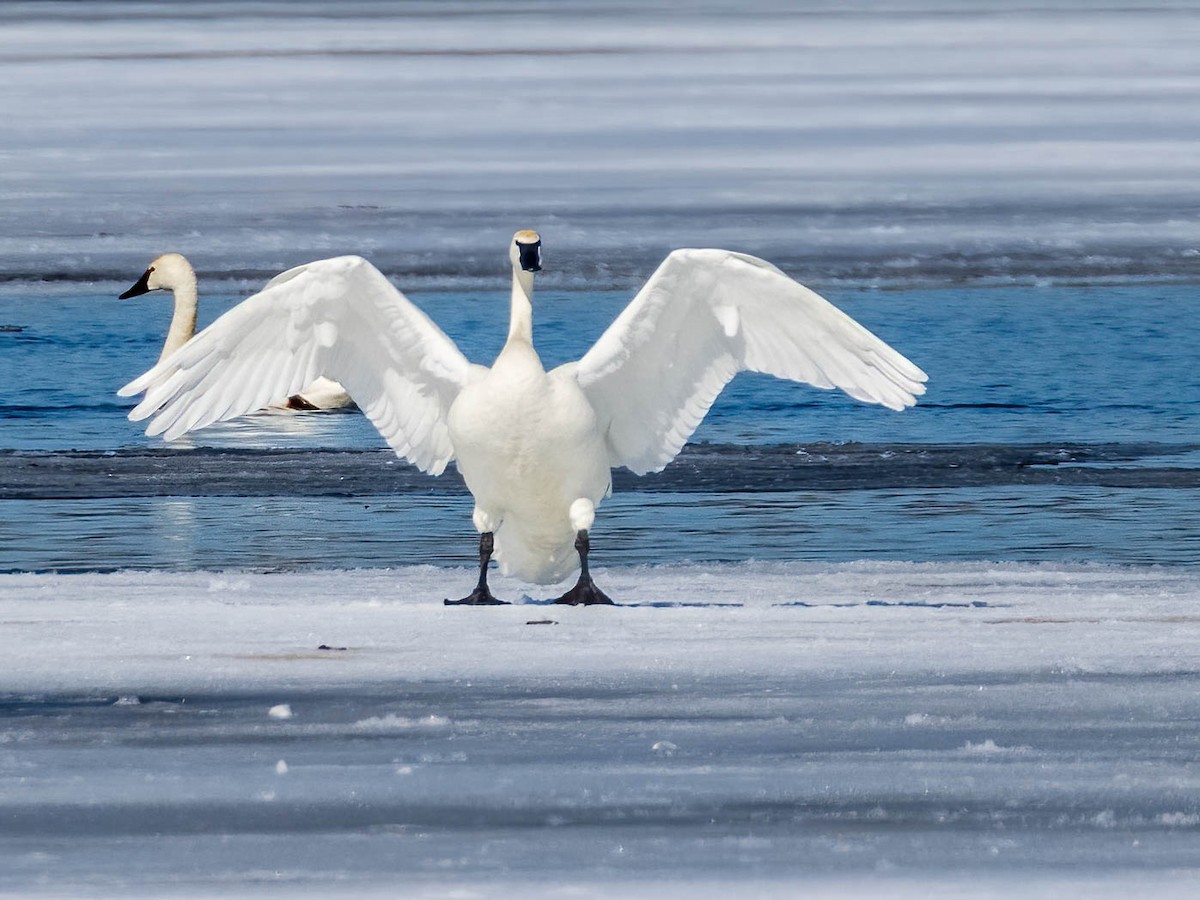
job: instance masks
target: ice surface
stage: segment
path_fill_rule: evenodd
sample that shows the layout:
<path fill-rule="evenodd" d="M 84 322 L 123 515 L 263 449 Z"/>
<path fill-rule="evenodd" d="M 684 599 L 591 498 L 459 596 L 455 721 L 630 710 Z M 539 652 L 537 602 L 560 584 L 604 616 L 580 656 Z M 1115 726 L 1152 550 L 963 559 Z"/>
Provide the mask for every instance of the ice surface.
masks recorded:
<path fill-rule="evenodd" d="M 474 580 L 470 567 L 333 572 L 327 565 L 469 560 L 473 541 L 457 495 L 388 499 L 284 497 L 109 497 L 99 457 L 85 464 L 90 499 L 4 501 L 0 554 L 7 568 L 175 567 L 183 572 L 0 576 L 0 894 L 60 896 L 796 897 L 1193 897 L 1200 877 L 1200 601 L 1193 478 L 1196 383 L 1188 281 L 1199 274 L 1200 25 L 1192 2 L 972 4 L 935 0 L 684 2 L 199 2 L 0 3 L 0 281 L 5 447 L 113 450 L 136 443 L 111 392 L 156 353 L 162 307 L 132 307 L 122 319 L 102 304 L 163 249 L 187 252 L 201 269 L 205 319 L 289 265 L 342 252 L 366 253 L 408 290 L 449 288 L 435 317 L 485 358 L 492 333 L 478 312 L 504 284 L 503 245 L 517 226 L 537 226 L 547 238 L 546 286 L 622 289 L 610 295 L 559 292 L 561 323 L 540 322 L 542 348 L 570 359 L 672 247 L 722 245 L 768 257 L 808 282 L 956 286 L 953 291 L 833 297 L 931 371 L 927 401 L 901 420 L 844 415 L 833 401 L 735 385 L 709 421 L 722 441 L 977 443 L 976 463 L 1002 443 L 1173 441 L 1171 461 L 1085 460 L 1057 485 L 711 494 L 626 492 L 609 504 L 602 584 L 624 607 L 563 610 L 534 601 L 487 611 L 442 607 Z M 289 434 L 299 447 L 379 446 L 348 417 Z M 22 477 L 45 494 L 76 490 L 61 455 L 32 455 Z M 285 430 L 256 421 L 211 437 L 218 444 L 261 449 Z M 834 561 L 883 558 L 1043 560 L 1041 564 Z M 225 566 L 321 568 L 281 575 L 214 570 Z M 1067 565 L 1075 557 L 1173 566 Z M 1138 489 L 1092 487 L 1115 470 Z M 682 564 L 700 550 L 741 564 Z M 518 599 L 527 588 L 496 577 L 497 594 Z M 803 436 L 777 425 L 802 406 Z M 120 490 L 146 493 L 147 472 Z"/>
<path fill-rule="evenodd" d="M 733 884 L 744 895 L 1053 896 L 1065 889 L 1102 897 L 1151 888 L 1157 896 L 1186 896 L 1200 876 L 1200 691 L 1200 575 L 1181 569 L 1089 566 L 750 563 L 599 570 L 604 589 L 627 602 L 613 609 L 557 608 L 530 601 L 495 609 L 445 608 L 439 600 L 471 580 L 471 571 L 416 567 L 384 572 L 17 575 L 0 577 L 0 617 L 7 634 L 0 742 L 0 891 L 147 895 L 251 893 L 429 896 L 723 896 Z M 497 594 L 520 598 L 523 586 L 496 578 Z M 267 715 L 285 704 L 290 718 Z"/>
<path fill-rule="evenodd" d="M 537 226 L 547 239 L 546 281 L 595 286 L 636 284 L 670 248 L 693 245 L 741 248 L 819 277 L 890 281 L 1196 275 L 1200 257 L 1197 205 L 1200 65 L 1192 4 L 1118 5 L 1071 0 L 1040 4 L 905 2 L 800 5 L 762 0 L 737 4 L 572 2 L 337 5 L 314 2 L 7 4 L 0 11 L 0 108 L 10 124 L 0 148 L 0 198 L 8 221 L 0 236 L 0 272 L 27 278 L 127 278 L 164 248 L 191 254 L 203 271 L 265 276 L 315 257 L 362 252 L 410 284 L 477 284 L 503 273 L 502 245 L 518 226 Z"/>

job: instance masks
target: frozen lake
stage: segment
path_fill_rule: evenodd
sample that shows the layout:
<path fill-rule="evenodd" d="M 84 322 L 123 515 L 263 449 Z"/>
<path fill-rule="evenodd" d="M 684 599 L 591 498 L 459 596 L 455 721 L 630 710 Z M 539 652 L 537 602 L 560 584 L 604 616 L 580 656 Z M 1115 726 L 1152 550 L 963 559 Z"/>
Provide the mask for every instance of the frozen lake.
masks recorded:
<path fill-rule="evenodd" d="M 469 580 L 470 572 L 421 567 L 378 573 L 13 576 L 0 577 L 0 615 L 10 639 L 0 717 L 0 891 L 86 895 L 244 895 L 247 891 L 306 896 L 725 896 L 735 888 L 755 896 L 1058 896 L 1079 889 L 1091 896 L 1189 896 L 1200 874 L 1200 684 L 1200 577 L 1193 571 L 1105 567 L 782 563 L 601 570 L 605 586 L 631 605 L 604 610 L 522 605 L 483 611 L 442 607 L 445 579 Z M 497 578 L 497 591 L 515 596 L 520 587 Z"/>
<path fill-rule="evenodd" d="M 0 10 L 0 106 L 10 123 L 0 144 L 1 270 L 7 278 L 122 278 L 166 249 L 194 256 L 202 273 L 269 275 L 317 257 L 360 252 L 413 286 L 483 284 L 503 268 L 497 251 L 518 227 L 537 227 L 548 239 L 547 283 L 576 287 L 629 286 L 676 246 L 715 246 L 746 250 L 814 278 L 862 282 L 1195 277 L 1200 270 L 1199 179 L 1200 22 L 1194 2 L 1161 2 L 1151 8 L 1078 0 L 1022 5 L 886 0 L 844 3 L 755 0 L 732 7 L 703 0 L 678 2 L 360 3 L 309 2 L 5 3 Z"/>
<path fill-rule="evenodd" d="M 1200 872 L 1200 536 L 1196 285 L 1200 280 L 1200 9 L 1190 0 L 1139 6 L 1070 0 L 1023 6 L 941 2 L 558 3 L 186 3 L 0 3 L 0 545 L 0 893 L 22 896 L 831 897 L 1193 897 Z M 184 251 L 199 268 L 203 324 L 294 263 L 351 251 L 368 256 L 480 362 L 499 349 L 505 242 L 517 227 L 537 227 L 546 241 L 536 334 L 548 363 L 578 357 L 671 248 L 718 245 L 769 258 L 858 318 L 930 372 L 930 394 L 902 416 L 759 376 L 733 382 L 679 463 L 656 480 L 625 477 L 597 520 L 595 567 L 617 609 L 555 609 L 526 585 L 495 578 L 505 609 L 446 609 L 472 580 L 469 499 L 454 479 L 423 480 L 389 456 L 360 416 L 250 416 L 169 447 L 141 435 L 114 390 L 154 360 L 167 318 L 161 298 L 114 301 L 160 251 Z"/>

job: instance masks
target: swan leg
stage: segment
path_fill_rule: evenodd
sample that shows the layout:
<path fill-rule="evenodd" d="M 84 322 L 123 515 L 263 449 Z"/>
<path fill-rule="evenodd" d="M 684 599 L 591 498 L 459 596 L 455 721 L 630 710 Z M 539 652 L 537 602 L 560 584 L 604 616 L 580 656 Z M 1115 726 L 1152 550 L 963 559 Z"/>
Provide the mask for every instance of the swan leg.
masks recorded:
<path fill-rule="evenodd" d="M 575 586 L 553 602 L 557 604 L 576 605 L 582 604 L 587 605 L 615 605 L 611 599 L 596 587 L 589 573 L 588 558 L 590 547 L 589 535 L 587 529 L 581 529 L 577 532 L 575 547 L 579 555 L 581 568 L 579 577 Z"/>
<path fill-rule="evenodd" d="M 478 582 L 475 588 L 467 597 L 457 600 L 444 599 L 444 605 L 508 605 L 506 601 L 498 600 L 490 591 L 487 584 L 487 576 L 488 566 L 492 556 L 494 547 L 494 537 L 491 531 L 481 532 L 479 549 L 480 561 L 480 569 Z"/>

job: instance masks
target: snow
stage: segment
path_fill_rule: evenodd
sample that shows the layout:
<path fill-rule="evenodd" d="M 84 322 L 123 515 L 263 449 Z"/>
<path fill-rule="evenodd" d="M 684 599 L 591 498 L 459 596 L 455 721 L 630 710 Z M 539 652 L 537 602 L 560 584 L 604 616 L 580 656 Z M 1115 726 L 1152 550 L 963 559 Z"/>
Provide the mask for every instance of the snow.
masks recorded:
<path fill-rule="evenodd" d="M 533 599 L 491 609 L 446 608 L 439 601 L 473 579 L 471 570 L 429 567 L 285 574 L 191 572 L 0 576 L 0 618 L 8 635 L 0 724 L 0 891 L 109 895 L 534 896 L 723 896 L 733 883 L 745 896 L 1050 896 L 1067 889 L 1101 897 L 1150 890 L 1157 896 L 1187 896 L 1200 871 L 1200 732 L 1200 574 L 1189 569 L 1090 565 L 753 563 L 600 569 L 597 580 L 625 606 L 563 609 Z M 495 577 L 497 595 L 520 599 L 525 585 Z"/>

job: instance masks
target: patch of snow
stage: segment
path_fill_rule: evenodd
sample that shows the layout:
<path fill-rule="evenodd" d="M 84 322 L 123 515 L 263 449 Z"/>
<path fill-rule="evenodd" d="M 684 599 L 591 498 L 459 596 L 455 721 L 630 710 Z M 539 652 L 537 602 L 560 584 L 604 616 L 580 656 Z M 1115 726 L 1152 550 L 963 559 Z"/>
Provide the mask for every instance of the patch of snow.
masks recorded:
<path fill-rule="evenodd" d="M 988 755 L 993 754 L 1020 753 L 1025 753 L 1030 752 L 1032 748 L 1025 746 L 1000 746 L 994 740 L 989 738 L 981 742 L 973 743 L 969 741 L 965 743 L 962 749 L 969 753 Z"/>
<path fill-rule="evenodd" d="M 449 719 L 441 716 L 431 715 L 420 718 L 410 718 L 389 713 L 383 716 L 372 717 L 355 722 L 352 727 L 357 731 L 370 732 L 379 732 L 402 731 L 416 729 L 433 729 L 446 728 L 451 724 Z"/>
<path fill-rule="evenodd" d="M 1173 812 L 1160 814 L 1156 820 L 1161 824 L 1173 828 L 1195 828 L 1200 825 L 1200 814 L 1194 813 Z"/>

